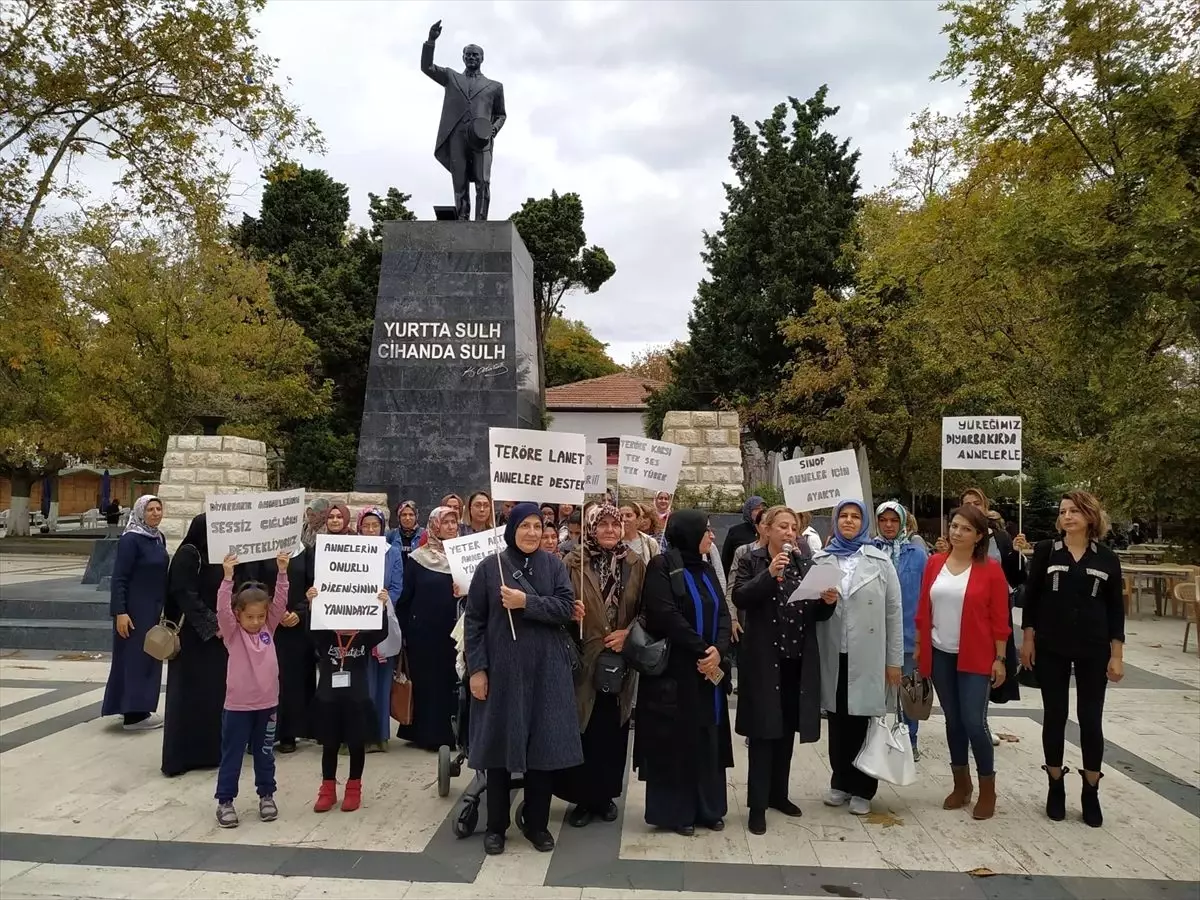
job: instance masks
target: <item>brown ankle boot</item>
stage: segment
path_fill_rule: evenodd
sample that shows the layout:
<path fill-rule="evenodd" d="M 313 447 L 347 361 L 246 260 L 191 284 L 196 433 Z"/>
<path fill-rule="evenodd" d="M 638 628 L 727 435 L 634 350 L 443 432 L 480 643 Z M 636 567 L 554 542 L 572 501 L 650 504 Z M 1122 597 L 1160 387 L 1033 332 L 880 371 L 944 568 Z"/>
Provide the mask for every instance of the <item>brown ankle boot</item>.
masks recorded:
<path fill-rule="evenodd" d="M 971 779 L 969 767 L 956 767 L 952 768 L 954 783 L 953 791 L 944 799 L 943 809 L 950 810 L 961 809 L 968 803 L 973 792 L 973 784 Z"/>
<path fill-rule="evenodd" d="M 979 777 L 980 794 L 972 812 L 973 819 L 984 820 L 989 819 L 993 816 L 996 804 L 995 781 L 995 775 Z"/>

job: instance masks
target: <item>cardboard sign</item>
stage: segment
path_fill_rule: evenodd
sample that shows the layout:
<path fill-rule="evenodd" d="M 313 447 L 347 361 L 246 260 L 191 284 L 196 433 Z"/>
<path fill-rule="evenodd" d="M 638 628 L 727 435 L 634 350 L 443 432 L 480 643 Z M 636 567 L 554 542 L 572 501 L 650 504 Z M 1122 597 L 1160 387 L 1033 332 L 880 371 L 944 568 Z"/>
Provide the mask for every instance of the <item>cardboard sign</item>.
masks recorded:
<path fill-rule="evenodd" d="M 586 474 L 586 439 L 583 435 L 523 429 L 489 428 L 489 449 L 492 498 L 496 501 L 528 501 L 543 503 L 581 504 L 584 498 Z"/>
<path fill-rule="evenodd" d="M 622 436 L 620 440 L 620 449 L 618 465 L 618 485 L 674 494 L 677 486 L 681 467 L 687 451 L 683 446 L 642 437 Z"/>
<path fill-rule="evenodd" d="M 464 597 L 469 589 L 475 571 L 481 563 L 507 549 L 504 537 L 505 526 L 501 526 L 493 529 L 444 541 L 443 546 L 454 582 Z"/>
<path fill-rule="evenodd" d="M 819 455 L 782 461 L 778 465 L 779 476 L 781 480 L 786 504 L 796 512 L 832 508 L 845 499 L 863 500 L 863 494 L 856 452 L 852 450 L 842 450 Z"/>
<path fill-rule="evenodd" d="M 585 494 L 604 494 L 607 489 L 607 446 L 602 443 L 594 443 L 589 446 L 587 456 Z"/>
<path fill-rule="evenodd" d="M 388 548 L 386 538 L 350 535 L 317 535 L 315 549 L 314 584 L 318 593 L 311 603 L 310 629 L 316 630 L 372 631 L 382 628 L 384 609 L 377 596 L 384 585 L 386 556 Z"/>
<path fill-rule="evenodd" d="M 941 466 L 945 470 L 1020 471 L 1022 467 L 1022 417 L 985 416 L 943 417 Z"/>
<path fill-rule="evenodd" d="M 203 506 L 207 516 L 208 551 L 210 562 L 219 564 L 229 552 L 235 554 L 241 562 L 273 559 L 281 552 L 293 553 L 299 546 L 305 511 L 305 490 L 298 489 L 289 491 L 207 495 Z"/>

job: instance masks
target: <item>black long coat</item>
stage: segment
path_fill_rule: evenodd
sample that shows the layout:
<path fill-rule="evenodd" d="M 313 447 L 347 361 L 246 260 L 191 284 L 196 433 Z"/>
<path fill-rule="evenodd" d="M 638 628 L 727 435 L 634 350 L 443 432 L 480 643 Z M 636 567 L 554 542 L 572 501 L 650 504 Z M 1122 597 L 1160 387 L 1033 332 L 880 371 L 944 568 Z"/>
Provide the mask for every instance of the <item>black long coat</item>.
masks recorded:
<path fill-rule="evenodd" d="M 703 727 L 714 727 L 714 691 L 729 694 L 730 678 L 715 687 L 696 670 L 696 662 L 706 654 L 709 644 L 698 632 L 693 601 L 688 593 L 677 597 L 671 586 L 668 555 L 654 557 L 647 567 L 641 600 L 646 630 L 653 639 L 666 638 L 671 642 L 666 669 L 660 677 L 639 676 L 637 718 L 633 759 L 641 780 L 677 784 L 694 783 L 697 777 L 695 750 Z M 727 605 L 719 594 L 715 604 L 718 621 L 715 645 L 722 657 L 722 667 L 728 676 L 731 621 Z M 723 698 L 715 725 L 721 764 L 725 769 L 733 766 L 733 756 L 727 702 Z M 701 567 L 719 592 L 719 584 L 714 568 L 706 562 L 695 568 L 706 619 L 713 613 L 700 577 Z"/>
<path fill-rule="evenodd" d="M 765 547 L 742 556 L 732 600 L 737 608 L 745 611 L 745 625 L 738 651 L 739 688 L 736 728 L 738 734 L 754 739 L 775 739 L 783 737 L 779 657 L 781 624 L 779 614 L 780 583 L 769 571 L 770 553 Z M 800 705 L 797 731 L 801 744 L 820 740 L 820 660 L 815 623 L 832 617 L 835 606 L 817 600 L 803 601 L 805 630 L 801 661 Z M 785 569 L 783 589 L 789 596 L 812 564 L 811 559 L 802 556 Z"/>

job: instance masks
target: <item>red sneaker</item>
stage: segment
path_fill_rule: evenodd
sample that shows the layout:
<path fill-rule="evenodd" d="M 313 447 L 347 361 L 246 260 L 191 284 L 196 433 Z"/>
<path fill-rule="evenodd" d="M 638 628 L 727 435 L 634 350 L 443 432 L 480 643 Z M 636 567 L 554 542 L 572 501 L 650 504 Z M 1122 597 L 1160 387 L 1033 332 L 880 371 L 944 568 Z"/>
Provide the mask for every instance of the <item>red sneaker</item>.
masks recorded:
<path fill-rule="evenodd" d="M 357 779 L 347 780 L 345 787 L 343 800 L 341 806 L 342 811 L 348 812 L 357 810 L 361 805 L 361 791 L 362 789 L 361 780 Z"/>
<path fill-rule="evenodd" d="M 330 780 L 323 780 L 319 789 L 317 798 L 313 808 L 315 812 L 319 813 L 331 810 L 337 802 L 336 780 Z"/>

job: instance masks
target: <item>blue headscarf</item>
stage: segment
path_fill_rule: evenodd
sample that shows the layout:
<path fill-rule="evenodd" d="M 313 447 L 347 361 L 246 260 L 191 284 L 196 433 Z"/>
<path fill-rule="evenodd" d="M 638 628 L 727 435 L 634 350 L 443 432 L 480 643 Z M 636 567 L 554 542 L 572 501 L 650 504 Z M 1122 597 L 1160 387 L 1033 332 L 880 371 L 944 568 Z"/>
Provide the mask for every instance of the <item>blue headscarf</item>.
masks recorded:
<path fill-rule="evenodd" d="M 755 495 L 748 498 L 743 505 L 742 512 L 743 520 L 748 524 L 755 525 L 753 517 L 755 510 L 765 505 L 764 499 L 759 496 Z"/>
<path fill-rule="evenodd" d="M 833 528 L 834 536 L 825 549 L 829 554 L 840 557 L 848 557 L 857 553 L 862 547 L 871 543 L 869 536 L 869 523 L 865 505 L 861 500 L 843 500 L 835 509 L 833 519 L 834 524 Z M 848 539 L 842 536 L 837 524 L 841 511 L 848 505 L 856 506 L 859 510 L 862 517 L 862 522 L 859 532 L 852 538 Z"/>
<path fill-rule="evenodd" d="M 509 515 L 505 527 L 504 538 L 508 549 L 518 558 L 528 558 L 531 554 L 527 554 L 520 551 L 516 544 L 516 537 L 517 529 L 524 520 L 532 516 L 541 520 L 540 506 L 536 503 L 530 502 L 521 502 L 514 506 Z"/>

